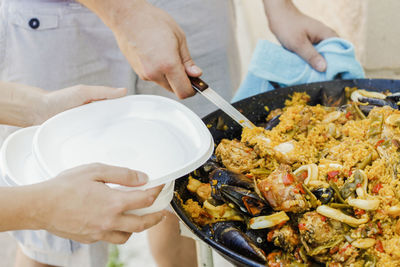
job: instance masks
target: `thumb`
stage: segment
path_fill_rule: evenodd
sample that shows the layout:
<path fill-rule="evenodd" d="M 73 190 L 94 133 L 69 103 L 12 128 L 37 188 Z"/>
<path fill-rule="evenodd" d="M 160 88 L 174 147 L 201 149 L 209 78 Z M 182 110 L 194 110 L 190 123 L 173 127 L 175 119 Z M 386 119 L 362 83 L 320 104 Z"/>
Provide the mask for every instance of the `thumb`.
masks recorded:
<path fill-rule="evenodd" d="M 90 176 L 92 180 L 105 183 L 110 183 L 133 187 L 140 186 L 146 184 L 148 180 L 148 175 L 140 171 L 137 171 L 126 168 L 113 166 L 97 163 L 93 164 L 89 164 L 82 167 L 85 168 L 85 172 Z"/>
<path fill-rule="evenodd" d="M 324 58 L 321 54 L 319 54 L 309 40 L 305 40 L 302 45 L 292 50 L 296 53 L 306 61 L 316 70 L 320 72 L 324 72 L 326 70 L 327 66 L 326 60 Z"/>
<path fill-rule="evenodd" d="M 202 75 L 202 71 L 193 61 L 188 48 L 186 40 L 183 40 L 180 46 L 180 54 L 182 61 L 183 64 L 185 68 L 186 73 L 191 77 L 198 77 Z"/>

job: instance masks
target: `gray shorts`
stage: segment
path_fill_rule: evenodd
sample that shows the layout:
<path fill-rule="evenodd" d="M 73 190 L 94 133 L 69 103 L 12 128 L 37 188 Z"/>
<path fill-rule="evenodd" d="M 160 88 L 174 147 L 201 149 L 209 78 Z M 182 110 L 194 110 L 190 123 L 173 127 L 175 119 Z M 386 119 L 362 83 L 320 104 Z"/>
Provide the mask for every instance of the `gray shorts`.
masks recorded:
<path fill-rule="evenodd" d="M 157 94 L 177 99 L 174 95 L 152 83 L 139 80 L 119 50 L 112 33 L 97 16 L 81 5 L 71 0 L 0 0 L 0 80 L 27 84 L 49 90 L 55 90 L 79 84 L 125 87 L 133 94 Z M 224 0 L 150 0 L 153 4 L 165 10 L 176 19 L 186 33 L 190 51 L 195 61 L 204 71 L 203 78 L 226 99 L 230 100 L 239 83 L 239 64 L 234 32 L 234 13 L 232 1 Z M 106 247 L 102 242 L 92 245 L 86 245 L 54 236 L 45 231 L 17 231 L 12 233 L 20 244 L 25 254 L 40 262 L 60 266 L 103 266 L 107 257 Z M 215 107 L 198 95 L 182 102 L 201 116 L 210 113 Z M 38 21 L 41 25 L 36 29 L 32 29 L 32 23 Z M 1 138 L 5 137 L 7 131 L 0 129 Z"/>

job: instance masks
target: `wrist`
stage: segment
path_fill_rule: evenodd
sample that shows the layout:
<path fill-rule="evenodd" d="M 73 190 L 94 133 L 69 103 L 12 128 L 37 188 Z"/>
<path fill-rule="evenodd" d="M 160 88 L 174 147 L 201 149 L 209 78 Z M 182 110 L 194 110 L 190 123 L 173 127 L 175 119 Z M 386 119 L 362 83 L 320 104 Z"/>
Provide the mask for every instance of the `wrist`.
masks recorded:
<path fill-rule="evenodd" d="M 49 213 L 50 215 L 52 211 L 50 205 L 48 205 L 51 201 L 46 193 L 45 183 L 39 183 L 39 184 L 27 186 L 24 187 L 26 202 L 25 208 L 23 207 L 26 220 L 29 224 L 29 226 L 22 229 L 33 229 L 38 230 L 36 229 L 48 230 L 49 226 L 50 218 Z"/>
<path fill-rule="evenodd" d="M 41 196 L 35 193 L 34 190 L 31 190 L 31 186 L 23 186 L 19 187 L 0 187 L 0 206 L 2 211 L 0 215 L 0 231 L 21 230 L 26 229 L 30 229 L 35 230 L 44 228 L 44 225 L 40 221 L 37 215 L 38 200 Z"/>

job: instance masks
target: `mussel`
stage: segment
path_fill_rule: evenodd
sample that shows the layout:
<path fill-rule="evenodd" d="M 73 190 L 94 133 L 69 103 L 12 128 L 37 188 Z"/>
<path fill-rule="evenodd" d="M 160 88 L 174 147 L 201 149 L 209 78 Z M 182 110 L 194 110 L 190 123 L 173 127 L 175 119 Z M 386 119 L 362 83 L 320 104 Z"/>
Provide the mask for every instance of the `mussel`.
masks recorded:
<path fill-rule="evenodd" d="M 214 153 L 203 165 L 194 171 L 194 175 L 198 178 L 203 182 L 208 182 L 208 180 L 210 173 L 217 169 L 222 167 L 218 161 Z"/>
<path fill-rule="evenodd" d="M 221 185 L 220 189 L 220 193 L 225 202 L 229 204 L 233 204 L 235 208 L 247 215 L 253 216 L 257 216 L 265 213 L 266 212 L 271 210 L 269 206 L 253 191 L 236 186 L 225 185 Z"/>
<path fill-rule="evenodd" d="M 268 253 L 268 252 L 271 248 L 271 244 L 269 240 L 268 242 L 268 234 L 270 230 L 268 229 L 258 229 L 260 230 L 247 229 L 245 232 L 245 233 L 251 240 L 257 244 L 257 246 L 261 248 L 264 252 Z"/>
<path fill-rule="evenodd" d="M 220 189 L 222 185 L 228 185 L 237 186 L 249 190 L 254 190 L 254 184 L 253 180 L 249 178 L 242 174 L 232 172 L 226 169 L 222 168 L 218 168 L 211 172 L 209 177 L 209 181 L 212 189 L 211 192 L 213 198 L 218 201 L 224 201 L 221 195 L 221 191 Z"/>
<path fill-rule="evenodd" d="M 322 187 L 314 190 L 312 192 L 322 204 L 326 204 L 330 202 L 334 195 L 334 193 L 333 189 L 329 187 L 327 188 Z"/>
<path fill-rule="evenodd" d="M 251 259 L 263 263 L 265 263 L 267 260 L 265 252 L 254 242 L 235 225 L 228 222 L 220 222 L 213 225 L 214 237 L 217 242 L 221 243 L 230 249 L 242 255 L 245 255 Z"/>
<path fill-rule="evenodd" d="M 332 107 L 338 107 L 345 104 L 346 102 L 346 96 L 345 91 L 344 89 L 339 91 L 335 90 L 331 90 L 327 88 L 323 88 L 321 91 L 321 103 L 323 106 Z"/>
<path fill-rule="evenodd" d="M 264 128 L 267 130 L 271 130 L 280 123 L 280 118 L 281 114 L 274 116 L 273 118 L 269 120 Z"/>
<path fill-rule="evenodd" d="M 397 102 L 392 99 L 395 97 L 388 97 L 384 94 L 376 92 L 368 91 L 361 89 L 359 90 L 355 90 L 351 95 L 351 100 L 356 103 L 367 103 L 368 105 L 381 107 L 384 106 L 389 106 L 395 109 L 399 109 L 398 108 Z"/>

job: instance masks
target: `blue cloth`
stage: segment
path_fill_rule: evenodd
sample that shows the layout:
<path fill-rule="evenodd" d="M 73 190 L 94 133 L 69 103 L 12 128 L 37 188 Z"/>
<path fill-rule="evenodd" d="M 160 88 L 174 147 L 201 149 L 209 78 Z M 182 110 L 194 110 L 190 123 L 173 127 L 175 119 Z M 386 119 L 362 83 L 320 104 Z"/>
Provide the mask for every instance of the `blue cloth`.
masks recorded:
<path fill-rule="evenodd" d="M 356 60 L 353 45 L 348 41 L 338 38 L 329 38 L 314 46 L 318 52 L 323 55 L 327 62 L 327 67 L 326 71 L 322 73 L 315 70 L 305 61 L 296 54 L 287 50 L 281 46 L 277 45 L 265 40 L 260 40 L 257 45 L 252 57 L 249 68 L 248 73 L 234 97 L 232 103 L 248 97 L 274 89 L 270 82 L 278 83 L 281 87 L 314 82 L 332 80 L 340 76 L 341 79 L 355 79 L 364 77 L 364 72 L 359 62 Z"/>

